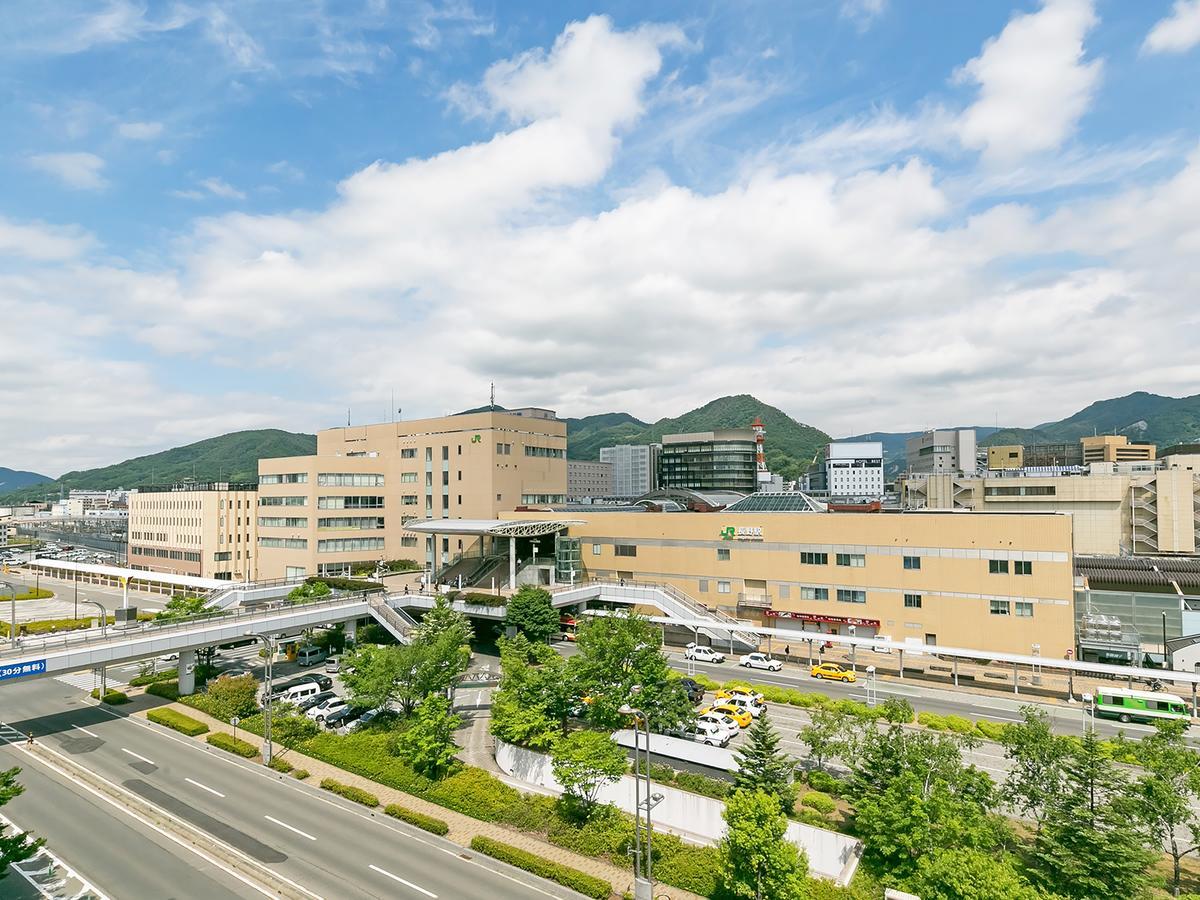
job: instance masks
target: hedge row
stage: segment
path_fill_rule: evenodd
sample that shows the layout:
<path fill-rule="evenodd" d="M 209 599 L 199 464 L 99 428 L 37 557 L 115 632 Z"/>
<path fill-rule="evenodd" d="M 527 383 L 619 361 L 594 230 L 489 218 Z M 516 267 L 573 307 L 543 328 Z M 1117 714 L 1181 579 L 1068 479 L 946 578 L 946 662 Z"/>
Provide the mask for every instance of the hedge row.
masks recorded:
<path fill-rule="evenodd" d="M 178 668 L 173 668 L 158 672 L 137 676 L 129 681 L 129 685 L 133 687 L 145 686 L 160 682 L 178 680 Z"/>
<path fill-rule="evenodd" d="M 217 732 L 208 735 L 206 741 L 211 745 L 246 758 L 252 758 L 258 754 L 258 750 L 254 745 L 223 732 Z"/>
<path fill-rule="evenodd" d="M 125 693 L 118 690 L 108 690 L 101 699 L 99 689 L 92 689 L 91 693 L 92 699 L 98 699 L 105 704 L 112 705 L 124 704 L 129 702 L 129 698 Z"/>
<path fill-rule="evenodd" d="M 293 771 L 294 767 L 291 762 L 279 756 L 274 756 L 268 765 L 271 769 L 285 774 Z"/>
<path fill-rule="evenodd" d="M 152 683 L 146 687 L 146 693 L 176 701 L 180 699 L 179 690 L 177 681 L 163 681 Z"/>
<path fill-rule="evenodd" d="M 597 900 L 607 900 L 613 892 L 611 883 L 578 870 L 540 857 L 516 847 L 479 835 L 473 838 L 470 845 L 471 849 L 548 879 Z"/>
<path fill-rule="evenodd" d="M 389 804 L 384 809 L 385 814 L 435 834 L 443 836 L 449 832 L 449 825 L 445 821 L 407 808 L 396 804 Z"/>
<path fill-rule="evenodd" d="M 147 719 L 151 721 L 173 729 L 189 736 L 196 736 L 210 732 L 208 726 L 202 722 L 171 709 L 153 709 L 147 712 Z"/>
<path fill-rule="evenodd" d="M 321 788 L 358 803 L 374 808 L 380 806 L 380 801 L 375 795 L 354 786 L 344 784 L 331 778 L 324 778 L 320 784 Z"/>
<path fill-rule="evenodd" d="M 507 605 L 507 598 L 487 593 L 475 592 L 459 593 L 456 599 L 458 599 L 469 605 L 474 605 L 492 607 L 498 607 Z M 453 592 L 447 595 L 451 596 Z"/>

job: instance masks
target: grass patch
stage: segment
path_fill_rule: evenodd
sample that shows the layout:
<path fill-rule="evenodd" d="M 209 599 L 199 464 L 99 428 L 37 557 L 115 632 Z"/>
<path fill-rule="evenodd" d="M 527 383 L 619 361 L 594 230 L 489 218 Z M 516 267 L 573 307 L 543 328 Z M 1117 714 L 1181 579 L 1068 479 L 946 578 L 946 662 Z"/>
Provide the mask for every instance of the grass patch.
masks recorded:
<path fill-rule="evenodd" d="M 606 900 L 613 893 L 611 883 L 578 870 L 540 857 L 516 847 L 479 835 L 471 840 L 471 849 L 553 881 L 596 900 Z"/>
<path fill-rule="evenodd" d="M 308 778 L 310 774 L 307 770 L 303 769 L 293 769 L 292 776 L 298 780 L 303 780 Z"/>
<path fill-rule="evenodd" d="M 258 750 L 254 745 L 223 732 L 208 734 L 206 741 L 211 745 L 246 758 L 252 758 L 258 754 Z"/>
<path fill-rule="evenodd" d="M 90 692 L 93 699 L 97 699 L 106 704 L 111 705 L 117 705 L 129 702 L 129 698 L 125 693 L 118 690 L 109 690 L 101 697 L 98 687 Z"/>
<path fill-rule="evenodd" d="M 176 667 L 158 672 L 137 676 L 129 681 L 130 687 L 146 686 L 160 682 L 178 680 L 178 671 Z"/>
<path fill-rule="evenodd" d="M 449 826 L 445 821 L 407 808 L 396 804 L 389 804 L 384 809 L 385 814 L 440 836 L 446 835 L 449 831 Z"/>
<path fill-rule="evenodd" d="M 278 756 L 274 756 L 268 765 L 271 769 L 285 774 L 293 771 L 294 767 L 290 761 Z"/>
<path fill-rule="evenodd" d="M 198 720 L 171 709 L 154 709 L 147 712 L 147 720 L 168 727 L 189 736 L 197 736 L 209 732 L 209 727 Z"/>
<path fill-rule="evenodd" d="M 320 783 L 321 788 L 363 805 L 374 808 L 380 805 L 378 797 L 366 791 L 351 785 L 347 785 L 330 778 L 325 778 Z"/>

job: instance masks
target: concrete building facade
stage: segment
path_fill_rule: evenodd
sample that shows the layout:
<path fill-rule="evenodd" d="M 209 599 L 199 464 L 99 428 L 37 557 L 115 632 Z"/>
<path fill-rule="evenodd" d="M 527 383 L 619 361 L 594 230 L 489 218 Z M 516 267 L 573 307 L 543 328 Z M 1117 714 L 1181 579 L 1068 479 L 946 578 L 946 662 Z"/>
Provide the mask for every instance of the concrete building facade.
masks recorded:
<path fill-rule="evenodd" d="M 1125 435 L 1100 435 L 1081 438 L 1083 463 L 1103 462 L 1116 463 L 1154 460 L 1156 455 L 1156 446 L 1152 444 L 1131 444 Z"/>
<path fill-rule="evenodd" d="M 613 497 L 613 464 L 609 462 L 578 460 L 567 460 L 568 487 L 567 492 L 568 500 L 578 500 Z"/>
<path fill-rule="evenodd" d="M 938 474 L 974 473 L 976 469 L 976 435 L 974 429 L 948 430 L 937 429 L 925 432 L 906 441 L 906 469 L 909 473 Z"/>
<path fill-rule="evenodd" d="M 566 425 L 547 409 L 477 412 L 438 418 L 330 429 L 319 432 L 316 456 L 260 459 L 257 528 L 258 567 L 263 578 L 348 574 L 386 560 L 409 559 L 436 570 L 459 554 L 473 551 L 469 538 L 434 537 L 405 531 L 405 523 L 436 518 L 491 519 L 501 510 L 566 502 L 567 486 Z"/>
<path fill-rule="evenodd" d="M 998 471 L 1025 468 L 1023 445 L 1000 445 L 987 447 L 987 467 L 989 471 Z"/>
<path fill-rule="evenodd" d="M 658 486 L 657 474 L 660 448 L 658 445 L 649 445 L 625 444 L 600 449 L 600 461 L 612 464 L 612 491 L 610 496 L 617 498 L 636 498 L 655 490 Z"/>
<path fill-rule="evenodd" d="M 186 483 L 178 485 L 143 487 L 128 494 L 128 566 L 134 568 L 234 581 L 258 579 L 256 536 L 257 485 L 250 483 Z"/>
<path fill-rule="evenodd" d="M 880 499 L 884 493 L 883 442 L 842 442 L 828 443 L 824 453 L 825 489 L 831 498 Z"/>
<path fill-rule="evenodd" d="M 682 488 L 700 491 L 732 491 L 753 494 L 758 488 L 756 456 L 757 448 L 755 432 L 750 428 L 722 429 L 706 432 L 664 435 L 659 465 L 659 486 L 663 489 Z"/>

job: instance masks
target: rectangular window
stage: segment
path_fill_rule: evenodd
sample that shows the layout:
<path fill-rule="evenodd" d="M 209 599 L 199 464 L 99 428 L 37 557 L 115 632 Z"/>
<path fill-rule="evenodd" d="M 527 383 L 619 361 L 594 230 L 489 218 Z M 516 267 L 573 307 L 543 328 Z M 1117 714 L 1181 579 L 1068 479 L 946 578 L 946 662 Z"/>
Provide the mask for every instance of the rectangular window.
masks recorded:
<path fill-rule="evenodd" d="M 307 549 L 307 539 L 285 538 L 278 538 L 258 537 L 258 547 L 281 549 Z"/>
<path fill-rule="evenodd" d="M 257 523 L 259 527 L 303 528 L 307 526 L 308 519 L 305 517 L 258 517 Z"/>
<path fill-rule="evenodd" d="M 307 505 L 307 497 L 303 496 L 264 496 L 259 498 L 259 506 L 293 506 L 302 507 Z"/>
<path fill-rule="evenodd" d="M 718 561 L 727 561 L 731 558 L 730 554 L 730 550 L 727 548 L 717 548 L 717 557 Z"/>
<path fill-rule="evenodd" d="M 353 516 L 340 517 L 318 518 L 317 525 L 318 529 L 328 529 L 332 528 L 370 530 L 384 529 L 384 516 L 367 516 L 363 517 Z"/>
<path fill-rule="evenodd" d="M 989 574 L 1007 574 L 1009 571 L 1009 564 L 1007 560 L 989 560 Z"/>
<path fill-rule="evenodd" d="M 317 477 L 317 486 L 348 487 L 384 487 L 384 476 L 380 474 L 356 473 L 319 473 Z"/>
<path fill-rule="evenodd" d="M 836 565 L 844 567 L 865 567 L 865 556 L 862 554 L 837 553 L 836 556 Z"/>
<path fill-rule="evenodd" d="M 441 457 L 443 461 L 448 461 L 449 457 L 449 447 L 444 445 L 441 449 Z"/>
<path fill-rule="evenodd" d="M 636 545 L 628 545 L 616 544 L 614 547 L 614 555 L 620 557 L 637 557 L 637 549 Z"/>
<path fill-rule="evenodd" d="M 918 556 L 913 556 L 905 555 L 903 558 L 903 568 L 907 570 L 921 570 L 921 558 Z"/>
<path fill-rule="evenodd" d="M 1028 576 L 1032 575 L 1032 561 L 1014 561 L 1014 570 L 1016 575 L 1021 575 Z"/>
<path fill-rule="evenodd" d="M 1015 613 L 1016 617 L 1033 617 L 1033 603 L 1024 601 L 1016 601 L 1015 606 Z"/>
<path fill-rule="evenodd" d="M 731 593 L 731 583 L 728 581 L 717 581 L 717 594 L 727 594 Z"/>
<path fill-rule="evenodd" d="M 598 556 L 602 555 L 602 545 L 598 543 L 592 543 L 592 556 Z"/>
<path fill-rule="evenodd" d="M 800 591 L 801 599 L 807 600 L 826 601 L 830 598 L 828 588 L 820 587 L 801 586 Z"/>
<path fill-rule="evenodd" d="M 565 495 L 549 494 L 522 494 L 522 505 L 541 504 L 558 504 L 565 503 Z"/>
<path fill-rule="evenodd" d="M 1010 602 L 1005 600 L 990 600 L 990 614 L 1006 616 L 1010 615 Z"/>
<path fill-rule="evenodd" d="M 707 579 L 698 579 L 698 591 L 701 593 L 707 593 L 709 590 L 709 583 Z"/>
<path fill-rule="evenodd" d="M 418 546 L 418 537 L 414 535 L 401 535 L 401 547 L 411 548 Z"/>
<path fill-rule="evenodd" d="M 417 483 L 417 472 L 406 472 L 400 474 L 400 483 Z"/>
<path fill-rule="evenodd" d="M 230 551 L 225 551 L 221 552 L 214 552 L 214 561 L 220 562 L 225 561 L 230 561 L 232 557 Z"/>
<path fill-rule="evenodd" d="M 524 448 L 524 453 L 527 457 L 550 458 L 565 459 L 565 451 L 560 448 L 555 448 L 532 446 L 526 445 Z"/>
<path fill-rule="evenodd" d="M 401 448 L 400 455 L 402 459 L 411 459 L 416 458 L 416 448 Z"/>
<path fill-rule="evenodd" d="M 402 495 L 401 500 L 403 506 L 416 506 L 418 501 L 417 496 L 415 495 Z"/>
<path fill-rule="evenodd" d="M 288 474 L 269 474 L 261 475 L 259 479 L 259 484 L 283 484 L 306 483 L 308 480 L 307 473 L 290 473 Z"/>
<path fill-rule="evenodd" d="M 802 551 L 800 555 L 801 559 L 801 564 L 812 565 L 827 565 L 828 561 L 828 554 L 821 552 L 804 552 Z"/>
<path fill-rule="evenodd" d="M 384 547 L 384 538 L 380 537 L 370 538 L 347 538 L 325 539 L 318 540 L 317 552 L 345 552 L 368 551 L 382 551 Z"/>
<path fill-rule="evenodd" d="M 384 505 L 384 497 L 380 496 L 319 496 L 317 505 L 318 509 L 334 510 L 349 509 L 382 509 Z"/>
<path fill-rule="evenodd" d="M 837 589 L 837 599 L 839 602 L 856 603 L 866 603 L 866 592 L 862 590 L 846 589 Z"/>
<path fill-rule="evenodd" d="M 511 443 L 502 443 L 498 442 L 496 445 L 496 455 L 511 455 L 512 446 Z"/>
<path fill-rule="evenodd" d="M 918 609 L 922 608 L 922 595 L 905 593 L 904 596 L 904 608 Z"/>

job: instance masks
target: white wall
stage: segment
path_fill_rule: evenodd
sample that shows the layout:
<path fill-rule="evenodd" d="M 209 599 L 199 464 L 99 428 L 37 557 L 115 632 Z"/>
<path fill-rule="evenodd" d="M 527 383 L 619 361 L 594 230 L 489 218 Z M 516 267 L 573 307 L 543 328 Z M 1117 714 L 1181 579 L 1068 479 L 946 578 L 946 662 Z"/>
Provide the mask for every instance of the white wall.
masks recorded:
<path fill-rule="evenodd" d="M 724 805 L 721 801 L 656 784 L 654 790 L 663 794 L 665 799 L 653 810 L 653 823 L 657 826 L 706 843 L 715 843 L 723 836 L 725 828 L 722 816 Z M 849 883 L 857 867 L 861 854 L 861 842 L 846 835 L 796 822 L 790 822 L 786 836 L 807 854 L 811 875 L 831 880 L 842 886 Z M 554 778 L 550 758 L 545 755 L 496 740 L 496 761 L 503 771 L 522 782 L 561 793 L 562 788 Z M 617 782 L 603 787 L 598 794 L 599 802 L 612 804 L 632 814 L 635 804 L 635 784 L 632 776 L 624 776 Z"/>

